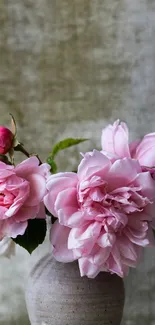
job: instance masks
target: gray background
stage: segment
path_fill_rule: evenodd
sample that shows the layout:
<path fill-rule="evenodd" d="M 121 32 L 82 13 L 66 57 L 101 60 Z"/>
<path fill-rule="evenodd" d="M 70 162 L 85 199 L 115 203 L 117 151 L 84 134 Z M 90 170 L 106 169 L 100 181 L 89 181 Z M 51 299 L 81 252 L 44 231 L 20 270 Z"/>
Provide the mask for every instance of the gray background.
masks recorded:
<path fill-rule="evenodd" d="M 18 130 L 20 138 L 31 152 L 39 152 L 43 161 L 55 142 L 68 136 L 92 138 L 89 142 L 76 148 L 68 150 L 65 155 L 59 154 L 59 167 L 64 170 L 75 168 L 79 160 L 78 152 L 100 146 L 100 136 L 101 130 L 107 123 L 112 122 L 117 118 L 127 121 L 130 128 L 131 139 L 155 130 L 155 4 L 154 0 L 21 0 L 0 0 L 0 124 L 9 124 L 8 112 L 13 113 L 18 123 Z M 48 239 L 30 258 L 26 252 L 18 247 L 16 256 L 10 260 L 0 259 L 0 325 L 29 325 L 24 299 L 24 289 L 27 275 L 33 263 L 49 249 Z M 144 261 L 137 270 L 131 270 L 129 277 L 125 280 L 127 296 L 123 325 L 155 325 L 155 254 L 154 250 L 146 250 Z"/>

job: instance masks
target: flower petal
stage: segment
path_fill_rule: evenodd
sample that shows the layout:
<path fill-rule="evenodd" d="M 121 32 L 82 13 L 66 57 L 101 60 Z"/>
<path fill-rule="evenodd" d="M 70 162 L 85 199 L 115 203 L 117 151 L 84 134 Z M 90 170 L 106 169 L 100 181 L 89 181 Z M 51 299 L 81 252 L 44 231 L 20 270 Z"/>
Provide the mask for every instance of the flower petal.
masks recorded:
<path fill-rule="evenodd" d="M 144 247 L 149 245 L 149 240 L 147 236 L 147 233 L 145 232 L 140 232 L 140 231 L 129 228 L 124 230 L 124 233 L 132 243 L 136 244 L 136 245 Z"/>
<path fill-rule="evenodd" d="M 121 236 L 117 242 L 121 255 L 130 260 L 136 261 L 137 259 L 137 255 L 136 248 L 135 250 L 136 245 L 134 245 L 131 241 L 130 242 L 128 238 L 124 236 L 124 238 L 122 235 L 122 238 Z"/>
<path fill-rule="evenodd" d="M 114 245 L 112 250 L 111 253 L 111 257 L 108 262 L 108 266 L 109 270 L 113 273 L 115 273 L 121 277 L 123 277 L 128 274 L 128 266 L 123 264 L 121 257 L 120 252 L 117 246 L 118 245 Z"/>
<path fill-rule="evenodd" d="M 55 203 L 55 210 L 58 211 L 59 209 L 63 209 L 65 207 L 76 207 L 74 208 L 78 209 L 77 194 L 77 189 L 75 188 L 68 188 L 58 193 Z"/>
<path fill-rule="evenodd" d="M 9 189 L 10 193 L 12 190 L 13 194 L 15 190 L 18 194 L 15 198 L 13 203 L 8 209 L 5 214 L 5 218 L 9 218 L 16 214 L 19 210 L 25 203 L 25 202 L 28 198 L 30 191 L 29 183 L 25 180 L 18 178 L 15 175 L 15 179 L 11 185 L 10 183 Z M 17 179 L 19 180 L 20 179 L 21 182 L 18 182 Z M 8 189 L 8 184 L 7 187 Z"/>
<path fill-rule="evenodd" d="M 100 267 L 104 265 L 106 265 L 106 263 L 110 255 L 112 248 L 111 246 L 107 246 L 106 248 L 102 248 L 97 245 L 95 245 L 92 251 L 90 256 L 89 257 L 89 261 L 93 264 L 98 265 Z"/>
<path fill-rule="evenodd" d="M 13 217 L 16 222 L 21 222 L 25 221 L 29 219 L 33 219 L 37 217 L 38 217 L 37 214 L 39 211 L 39 206 L 22 206 Z"/>
<path fill-rule="evenodd" d="M 27 221 L 23 222 L 16 222 L 11 218 L 5 220 L 4 221 L 0 221 L 0 240 L 1 240 L 5 237 L 10 237 L 15 238 L 19 235 L 23 235 L 24 234 L 27 227 Z"/>
<path fill-rule="evenodd" d="M 70 231 L 68 239 L 68 248 L 70 249 L 74 249 L 74 254 L 80 256 L 85 256 L 89 254 L 94 246 L 97 239 L 100 233 L 102 226 L 102 224 L 98 222 L 92 222 L 94 223 L 89 223 L 86 225 L 79 228 L 74 228 Z"/>
<path fill-rule="evenodd" d="M 110 247 L 112 247 L 114 244 L 116 240 L 116 235 L 113 233 L 105 233 L 103 234 L 102 234 L 98 237 L 97 244 L 103 248 Z"/>
<path fill-rule="evenodd" d="M 83 218 L 82 212 L 81 211 L 77 211 L 77 209 L 73 207 L 65 207 L 67 208 L 60 209 L 58 212 L 58 216 L 60 224 L 73 228 L 71 227 L 77 227 L 82 225 L 85 221 Z"/>
<path fill-rule="evenodd" d="M 15 173 L 20 177 L 25 177 L 30 174 L 32 174 L 35 170 L 36 172 L 36 167 L 40 166 L 39 165 L 39 161 L 37 157 L 36 156 L 32 156 L 34 157 L 31 157 L 23 161 L 15 167 Z"/>
<path fill-rule="evenodd" d="M 53 247 L 53 255 L 57 261 L 61 262 L 65 262 L 65 263 L 74 261 L 76 259 L 73 254 L 73 251 L 68 249 L 67 245 L 69 233 L 70 233 L 70 229 L 69 228 L 62 225 L 61 226 L 57 220 L 52 226 L 51 229 L 50 236 L 50 240 Z"/>
<path fill-rule="evenodd" d="M 154 200 L 155 198 L 155 182 L 152 178 L 149 172 L 142 172 L 144 173 L 140 173 L 137 177 L 134 183 L 135 183 L 135 186 L 137 186 L 141 187 L 141 193 L 150 200 Z"/>
<path fill-rule="evenodd" d="M 76 187 L 77 183 L 77 174 L 72 172 L 65 172 L 63 173 L 58 173 L 50 176 L 47 181 L 47 188 L 48 190 L 52 190 L 53 188 L 59 192 L 66 188 L 72 187 Z"/>
<path fill-rule="evenodd" d="M 128 129 L 126 124 L 122 122 L 119 125 L 119 120 L 116 120 L 113 125 L 108 125 L 102 132 L 101 142 L 102 146 L 102 150 L 106 151 L 119 156 L 121 158 L 126 157 L 130 157 L 130 154 L 128 142 Z"/>
<path fill-rule="evenodd" d="M 39 208 L 38 206 L 39 210 L 35 216 L 36 218 L 41 219 L 45 219 L 46 218 L 45 207 L 43 203 L 44 202 L 41 202 Z"/>
<path fill-rule="evenodd" d="M 131 157 L 136 159 L 136 154 L 135 156 L 137 148 L 141 141 L 141 139 L 138 139 L 130 143 L 129 147 L 130 151 Z"/>
<path fill-rule="evenodd" d="M 139 144 L 136 148 L 134 155 L 135 158 L 139 160 L 140 164 L 146 166 L 150 167 L 155 166 L 155 133 L 151 133 L 144 136 L 144 137 L 140 142 Z"/>
<path fill-rule="evenodd" d="M 34 206 L 39 204 L 43 199 L 45 194 L 46 188 L 45 178 L 41 175 L 37 174 L 32 174 L 27 177 L 28 182 L 29 180 L 30 187 L 30 191 L 28 200 L 26 205 L 29 206 Z"/>
<path fill-rule="evenodd" d="M 80 272 L 80 274 L 82 277 L 86 275 L 89 278 L 95 278 L 99 273 L 102 269 L 103 268 L 90 262 L 88 258 L 87 257 L 83 257 L 78 260 Z"/>
<path fill-rule="evenodd" d="M 141 173 L 141 168 L 138 162 L 135 160 L 128 158 L 122 158 L 124 159 L 120 159 L 114 162 L 109 171 L 107 178 L 108 186 L 109 186 L 109 190 L 113 190 L 117 188 L 127 186 L 133 182 L 137 176 L 138 173 Z"/>
<path fill-rule="evenodd" d="M 14 167 L 9 165 L 4 164 L 6 163 L 0 162 L 0 180 L 4 180 L 12 175 L 16 174 L 14 172 Z"/>
<path fill-rule="evenodd" d="M 78 168 L 78 178 L 83 181 L 88 178 L 93 176 L 93 175 L 97 176 L 104 175 L 109 169 L 111 165 L 111 161 L 101 152 L 96 150 L 93 150 L 93 152 L 86 153 L 80 164 Z"/>
<path fill-rule="evenodd" d="M 57 216 L 57 212 L 55 208 L 55 204 L 58 194 L 62 191 L 71 187 L 76 187 L 77 183 L 77 174 L 73 173 L 58 173 L 58 174 L 50 176 L 47 182 L 47 188 L 48 192 L 46 196 L 45 194 L 44 201 L 44 203 L 47 209 L 55 216 Z"/>

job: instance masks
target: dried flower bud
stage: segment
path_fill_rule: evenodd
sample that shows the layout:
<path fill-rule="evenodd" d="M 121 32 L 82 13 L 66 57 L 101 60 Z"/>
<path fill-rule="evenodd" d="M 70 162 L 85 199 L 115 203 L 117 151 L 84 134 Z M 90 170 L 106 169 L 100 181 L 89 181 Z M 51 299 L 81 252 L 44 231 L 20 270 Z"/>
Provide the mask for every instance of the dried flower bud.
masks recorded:
<path fill-rule="evenodd" d="M 0 126 L 0 154 L 6 154 L 11 148 L 13 144 L 13 140 L 14 136 L 12 132 L 7 128 L 2 126 Z"/>

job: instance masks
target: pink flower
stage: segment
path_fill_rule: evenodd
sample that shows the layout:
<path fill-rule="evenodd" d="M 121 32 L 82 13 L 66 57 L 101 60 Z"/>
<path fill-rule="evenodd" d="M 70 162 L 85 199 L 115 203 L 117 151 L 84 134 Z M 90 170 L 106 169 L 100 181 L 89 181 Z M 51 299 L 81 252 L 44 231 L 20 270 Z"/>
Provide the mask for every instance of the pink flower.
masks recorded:
<path fill-rule="evenodd" d="M 130 152 L 128 141 L 129 138 L 127 125 L 123 122 L 122 121 L 119 125 L 119 120 L 116 120 L 113 125 L 108 125 L 102 132 L 101 142 L 102 146 L 102 150 L 108 153 L 110 153 L 119 158 L 127 157 L 131 157 Z"/>
<path fill-rule="evenodd" d="M 5 154 L 11 149 L 13 141 L 13 137 L 14 137 L 12 132 L 7 128 L 2 126 L 0 126 L 0 154 Z"/>
<path fill-rule="evenodd" d="M 126 157 L 131 157 L 139 161 L 139 162 L 141 166 L 154 167 L 155 165 L 155 133 L 151 133 L 144 136 L 141 140 L 139 139 L 129 144 L 129 140 L 128 131 L 127 125 L 123 122 L 120 123 L 118 119 L 117 121 L 115 121 L 113 125 L 108 125 L 102 132 L 101 143 L 103 152 L 107 155 L 111 154 L 114 158 L 114 159 Z"/>
<path fill-rule="evenodd" d="M 51 242 L 53 246 L 53 253 L 57 261 L 68 262 L 78 259 L 81 276 L 87 275 L 88 277 L 93 278 L 101 271 L 107 271 L 117 274 L 122 277 L 127 274 L 130 266 L 135 267 L 139 261 L 141 255 L 143 251 L 143 247 L 155 244 L 152 230 L 154 214 L 155 184 L 149 172 L 143 172 L 139 162 L 129 157 L 114 160 L 114 156 L 120 155 L 124 152 L 130 156 L 127 146 L 122 141 L 122 150 L 111 143 L 112 153 L 110 158 L 103 153 L 96 150 L 92 152 L 86 153 L 79 166 L 77 173 L 60 173 L 50 176 L 47 182 L 47 188 L 48 192 L 44 199 L 44 203 L 49 211 L 58 218 L 51 230 Z M 125 137 L 127 137 L 127 132 L 124 125 L 118 129 L 118 132 L 123 132 Z M 118 134 L 114 136 L 119 138 Z"/>
<path fill-rule="evenodd" d="M 27 159 L 15 167 L 6 164 L 0 161 L 0 240 L 2 240 L 5 236 L 14 238 L 18 235 L 23 235 L 27 227 L 27 223 L 28 219 L 39 218 L 45 218 L 45 210 L 43 204 L 43 199 L 46 192 L 46 179 L 49 174 L 50 165 L 46 164 L 39 166 L 39 162 L 36 157 L 32 157 Z"/>
<path fill-rule="evenodd" d="M 131 153 L 134 158 L 139 160 L 140 164 L 144 166 L 153 167 L 155 166 L 155 133 L 151 133 L 146 135 L 145 135 L 141 141 L 137 141 L 137 143 L 132 143 L 132 149 L 134 145 L 134 149 Z"/>

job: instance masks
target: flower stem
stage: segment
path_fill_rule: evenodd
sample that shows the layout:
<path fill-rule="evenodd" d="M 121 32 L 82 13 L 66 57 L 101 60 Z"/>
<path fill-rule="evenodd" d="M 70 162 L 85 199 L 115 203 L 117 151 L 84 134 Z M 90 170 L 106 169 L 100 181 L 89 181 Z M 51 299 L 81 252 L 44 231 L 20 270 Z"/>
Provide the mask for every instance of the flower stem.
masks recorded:
<path fill-rule="evenodd" d="M 15 151 L 19 151 L 26 155 L 28 158 L 31 156 L 22 145 L 19 145 L 13 149 L 17 150 Z"/>
<path fill-rule="evenodd" d="M 40 166 L 42 163 L 42 162 L 37 154 L 31 154 L 25 149 L 21 143 L 20 143 L 15 147 L 14 148 L 15 151 L 19 151 L 23 153 L 23 154 L 29 158 L 32 156 L 36 156 L 38 158 Z"/>

